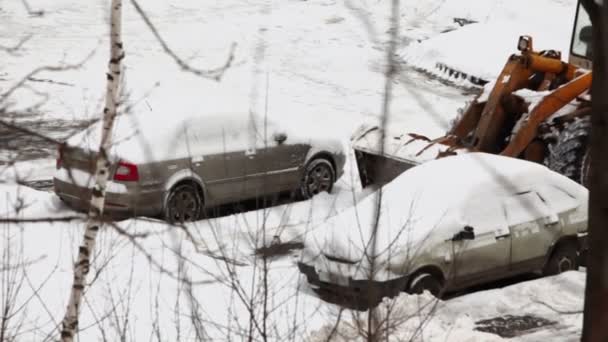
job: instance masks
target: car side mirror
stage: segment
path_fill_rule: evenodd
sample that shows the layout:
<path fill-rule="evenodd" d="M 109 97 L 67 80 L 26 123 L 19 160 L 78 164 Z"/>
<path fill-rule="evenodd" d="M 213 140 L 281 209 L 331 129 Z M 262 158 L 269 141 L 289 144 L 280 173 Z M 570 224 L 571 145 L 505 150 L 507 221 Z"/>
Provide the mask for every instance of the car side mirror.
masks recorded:
<path fill-rule="evenodd" d="M 583 43 L 588 43 L 592 42 L 592 26 L 588 25 L 589 26 L 584 26 L 579 33 L 579 37 L 580 41 L 585 42 Z"/>
<path fill-rule="evenodd" d="M 472 240 L 475 239 L 475 235 L 473 227 L 466 225 L 463 229 L 463 230 L 453 235 L 452 241 Z"/>
<path fill-rule="evenodd" d="M 287 135 L 284 133 L 275 133 L 273 137 L 274 141 L 278 143 L 279 144 L 281 144 L 287 140 Z"/>

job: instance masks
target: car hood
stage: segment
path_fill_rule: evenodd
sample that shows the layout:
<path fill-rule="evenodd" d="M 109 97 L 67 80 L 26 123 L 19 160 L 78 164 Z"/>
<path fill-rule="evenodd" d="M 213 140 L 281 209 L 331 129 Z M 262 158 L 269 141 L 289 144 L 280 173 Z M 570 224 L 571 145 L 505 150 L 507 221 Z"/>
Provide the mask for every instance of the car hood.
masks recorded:
<path fill-rule="evenodd" d="M 445 231 L 443 227 L 447 225 L 457 225 L 464 226 L 463 222 L 451 208 L 452 201 L 446 200 L 442 193 L 433 189 L 422 193 L 420 185 L 403 177 L 398 177 L 402 181 L 388 183 L 382 190 L 367 196 L 353 207 L 342 212 L 316 227 L 305 239 L 306 255 L 324 255 L 329 258 L 354 263 L 369 263 L 371 259 L 380 262 L 402 263 L 424 251 L 424 247 L 445 238 L 441 233 Z"/>

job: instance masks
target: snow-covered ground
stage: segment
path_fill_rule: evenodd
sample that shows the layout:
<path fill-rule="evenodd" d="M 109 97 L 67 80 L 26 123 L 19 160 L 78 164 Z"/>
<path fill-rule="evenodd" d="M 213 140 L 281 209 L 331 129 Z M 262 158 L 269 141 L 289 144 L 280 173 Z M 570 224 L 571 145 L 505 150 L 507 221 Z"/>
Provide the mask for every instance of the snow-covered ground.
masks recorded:
<path fill-rule="evenodd" d="M 563 58 L 568 59 L 570 38 L 573 25 L 576 1 L 538 0 L 531 7 L 526 0 L 496 1 L 473 0 L 467 2 L 466 6 L 455 1 L 449 1 L 426 19 L 432 22 L 445 22 L 455 17 L 463 18 L 476 22 L 461 28 L 435 36 L 431 39 L 417 41 L 402 51 L 401 56 L 407 63 L 435 74 L 439 72 L 435 67 L 437 63 L 442 63 L 456 70 L 488 80 L 494 79 L 511 54 L 515 53 L 519 36 L 524 35 L 533 36 L 534 50 L 556 50 L 561 52 Z M 559 18 L 559 20 L 553 20 L 549 18 Z"/>
<path fill-rule="evenodd" d="M 157 100 L 170 101 L 176 91 L 200 100 L 191 107 L 240 103 L 261 114 L 267 104 L 269 116 L 304 133 L 338 138 L 347 146 L 350 135 L 363 120 L 378 117 L 381 109 L 383 74 L 390 2 L 373 0 L 266 0 L 177 1 L 148 0 L 140 2 L 170 46 L 196 68 L 213 68 L 224 63 L 232 44 L 236 44 L 233 63 L 220 82 L 201 79 L 180 70 L 164 52 L 128 1 L 124 9 L 125 77 L 127 94 L 132 102 L 149 95 L 151 89 L 163 89 Z M 134 242 L 114 229 L 102 231 L 96 253 L 95 280 L 87 291 L 82 314 L 80 340 L 117 340 L 123 333 L 127 340 L 190 340 L 201 334 L 221 340 L 243 340 L 252 325 L 256 339 L 261 339 L 263 309 L 261 260 L 253 257 L 255 247 L 278 236 L 282 242 L 297 239 L 328 216 L 349 207 L 362 195 L 352 155 L 334 193 L 307 201 L 197 222 L 188 227 L 188 233 L 151 220 L 128 220 L 117 224 L 128 232 L 141 234 Z M 438 61 L 488 79 L 497 74 L 521 34 L 534 34 L 536 47 L 567 50 L 575 0 L 545 0 L 534 2 L 500 0 L 463 2 L 459 0 L 405 1 L 402 5 L 399 55 L 405 64 L 395 81 L 390 121 L 430 137 L 441 136 L 458 110 L 472 96 L 460 88 L 447 86 L 409 67 L 431 70 Z M 59 72 L 42 71 L 11 96 L 9 110 L 19 112 L 34 106 L 33 111 L 15 116 L 16 122 L 90 119 L 100 116 L 107 59 L 108 1 L 28 0 L 31 9 L 45 11 L 43 16 L 30 16 L 20 1 L 0 2 L 0 46 L 11 46 L 28 37 L 22 47 L 11 54 L 1 51 L 0 94 L 37 67 L 84 63 L 80 68 Z M 426 323 L 419 339 L 438 341 L 500 341 L 500 337 L 473 330 L 475 321 L 506 315 L 532 314 L 557 322 L 547 329 L 513 339 L 527 342 L 541 339 L 574 340 L 580 330 L 581 314 L 560 315 L 546 305 L 561 311 L 576 311 L 582 308 L 584 272 L 572 272 L 561 276 L 517 284 L 507 288 L 475 293 L 439 303 L 433 318 Z M 18 316 L 25 319 L 19 341 L 44 340 L 47 334 L 55 335 L 66 305 L 72 277 L 72 262 L 82 235 L 82 221 L 73 222 L 2 224 L 3 265 L 25 265 L 25 273 L 15 273 L 20 282 L 17 302 L 26 304 Z M 291 256 L 270 259 L 267 332 L 271 340 L 321 340 L 335 321 L 338 308 L 315 297 L 298 271 Z M 13 184 L 15 178 L 49 179 L 54 171 L 54 156 L 0 166 L 0 217 L 37 218 L 75 216 L 52 194 Z M 430 298 L 402 295 L 393 302 L 407 314 Z M 410 336 L 420 324 L 420 315 L 406 321 L 394 335 L 395 339 Z M 456 17 L 480 22 L 461 27 L 452 20 Z M 11 160 L 10 151 L 0 151 L 1 162 Z M 50 133 L 61 138 L 72 133 L 57 130 Z M 348 311 L 343 320 L 352 319 Z"/>
<path fill-rule="evenodd" d="M 347 203 L 337 203 L 334 196 L 322 195 L 310 201 L 198 222 L 187 227 L 190 234 L 158 222 L 143 220 L 122 221 L 117 226 L 139 237 L 133 242 L 113 229 L 107 229 L 100 234 L 92 273 L 97 276 L 87 292 L 82 314 L 80 341 L 100 339 L 104 334 L 112 340 L 125 333 L 127 340 L 139 341 L 159 338 L 168 341 L 197 336 L 192 314 L 199 318 L 205 335 L 220 340 L 241 340 L 248 334 L 250 313 L 249 308 L 253 306 L 258 324 L 262 322 L 262 259 L 253 257 L 255 247 L 277 235 L 284 241 L 297 239 Z M 475 330 L 476 322 L 497 317 L 530 315 L 552 321 L 551 325 L 509 340 L 518 341 L 536 341 L 542 338 L 563 341 L 578 340 L 582 315 L 585 272 L 570 272 L 558 276 L 519 283 L 505 288 L 473 293 L 446 301 L 437 302 L 427 295 L 418 296 L 402 295 L 381 305 L 381 311 L 391 309 L 391 315 L 398 323 L 391 334 L 395 341 L 415 336 L 425 341 L 501 341 L 499 336 Z M 43 340 L 47 333 L 56 334 L 54 327 L 62 317 L 72 278 L 72 263 L 82 234 L 83 222 L 75 221 L 70 223 L 63 222 L 13 225 L 10 230 L 3 226 L 3 260 L 10 265 L 26 265 L 14 278 L 21 280 L 16 302 L 26 304 L 27 309 L 15 317 L 28 331 L 21 340 Z M 270 259 L 268 278 L 268 313 L 269 337 L 273 340 L 325 340 L 338 318 L 342 320 L 336 340 L 353 341 L 353 320 L 362 318 L 360 312 L 347 310 L 339 317 L 339 307 L 324 302 L 309 290 L 308 285 L 294 265 L 294 255 Z M 23 204 L 22 217 L 57 217 L 73 215 L 55 196 L 24 187 L 2 186 L 0 192 L 7 205 L 19 197 Z M 2 217 L 15 216 L 4 211 Z"/>

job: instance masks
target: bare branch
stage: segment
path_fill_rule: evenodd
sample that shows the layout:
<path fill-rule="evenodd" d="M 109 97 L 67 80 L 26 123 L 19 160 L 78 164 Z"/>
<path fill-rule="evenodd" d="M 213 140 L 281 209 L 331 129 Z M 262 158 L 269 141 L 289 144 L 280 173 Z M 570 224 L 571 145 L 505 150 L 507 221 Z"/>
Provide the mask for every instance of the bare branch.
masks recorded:
<path fill-rule="evenodd" d="M 20 88 L 29 80 L 34 76 L 42 72 L 56 72 L 72 70 L 78 69 L 84 65 L 94 54 L 97 51 L 94 49 L 82 60 L 80 62 L 73 64 L 65 64 L 54 66 L 45 66 L 39 67 L 31 71 L 17 82 L 5 92 L 0 95 L 0 112 L 4 110 L 3 105 L 6 101 L 14 92 Z"/>
<path fill-rule="evenodd" d="M 12 130 L 27 134 L 28 135 L 36 137 L 53 144 L 61 145 L 63 143 L 62 142 L 53 138 L 41 134 L 26 128 L 19 125 L 16 125 L 0 119 L 0 125 L 4 126 Z M 0 110 L 0 114 L 5 113 Z"/>
<path fill-rule="evenodd" d="M 130 0 L 137 12 L 151 31 L 161 46 L 165 53 L 169 55 L 182 70 L 186 71 L 198 76 L 218 81 L 222 78 L 225 72 L 231 65 L 234 59 L 234 54 L 236 47 L 236 43 L 232 44 L 227 58 L 225 64 L 217 68 L 206 70 L 194 68 L 182 59 L 170 48 L 165 40 L 161 36 L 157 29 L 151 21 L 150 19 L 136 0 Z"/>
<path fill-rule="evenodd" d="M 45 12 L 42 10 L 33 10 L 31 6 L 29 4 L 27 0 L 22 0 L 22 2 L 27 12 L 32 16 L 40 17 L 44 15 Z"/>
<path fill-rule="evenodd" d="M 7 53 L 11 55 L 17 55 L 17 51 L 21 49 L 25 44 L 28 41 L 32 38 L 32 35 L 27 35 L 29 36 L 24 37 L 18 41 L 15 45 L 7 47 L 5 46 L 0 46 L 0 51 L 6 52 Z"/>
<path fill-rule="evenodd" d="M 556 308 L 549 304 L 542 301 L 536 300 L 533 301 L 533 302 L 541 305 L 546 307 L 555 312 L 561 315 L 568 315 L 583 314 L 583 310 L 573 310 L 565 311 L 556 309 Z"/>

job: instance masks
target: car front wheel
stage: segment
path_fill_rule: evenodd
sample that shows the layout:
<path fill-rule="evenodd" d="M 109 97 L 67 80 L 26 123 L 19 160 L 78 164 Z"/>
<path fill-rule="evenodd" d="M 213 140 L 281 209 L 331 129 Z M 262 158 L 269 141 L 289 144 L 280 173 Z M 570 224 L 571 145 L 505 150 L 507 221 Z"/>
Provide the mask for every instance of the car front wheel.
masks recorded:
<path fill-rule="evenodd" d="M 301 194 L 304 199 L 308 199 L 319 193 L 324 191 L 331 192 L 336 176 L 333 165 L 326 159 L 322 158 L 318 158 L 313 160 L 306 165 L 300 189 Z"/>
<path fill-rule="evenodd" d="M 178 223 L 191 222 L 198 219 L 202 206 L 202 199 L 196 186 L 190 183 L 183 183 L 172 188 L 167 198 L 165 208 L 165 219 L 171 223 Z"/>

